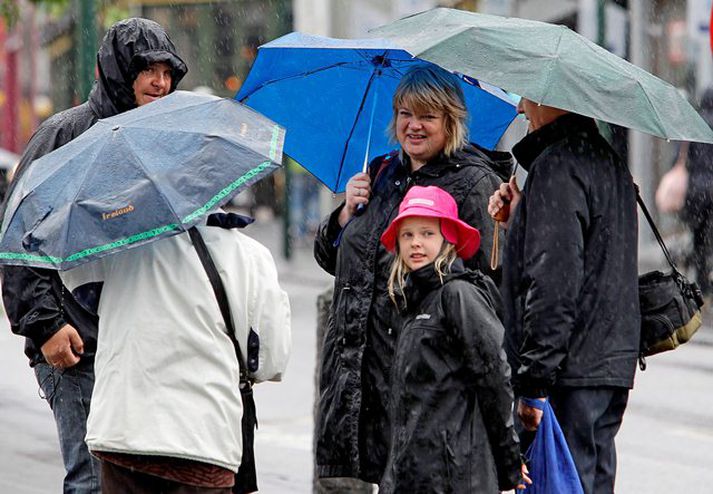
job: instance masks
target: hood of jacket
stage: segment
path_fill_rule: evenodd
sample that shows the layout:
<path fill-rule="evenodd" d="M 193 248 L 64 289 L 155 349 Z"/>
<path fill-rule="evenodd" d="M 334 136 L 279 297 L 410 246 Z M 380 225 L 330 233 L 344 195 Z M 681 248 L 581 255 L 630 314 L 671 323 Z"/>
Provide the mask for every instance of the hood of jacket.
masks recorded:
<path fill-rule="evenodd" d="M 418 307 L 425 296 L 440 286 L 457 279 L 462 279 L 474 284 L 495 309 L 498 316 L 502 320 L 502 308 L 501 297 L 495 284 L 490 278 L 479 271 L 466 269 L 462 259 L 458 258 L 452 264 L 449 272 L 444 274 L 442 278 L 436 272 L 434 262 L 409 273 L 404 289 L 406 296 L 407 304 L 404 314 Z"/>
<path fill-rule="evenodd" d="M 569 113 L 559 117 L 550 123 L 528 134 L 516 144 L 514 145 L 512 150 L 515 157 L 525 170 L 529 171 L 532 164 L 549 146 L 572 135 L 582 133 L 590 135 L 598 135 L 599 133 L 595 121 L 591 118 L 573 113 Z"/>
<path fill-rule="evenodd" d="M 480 166 L 496 173 L 499 178 L 504 181 L 508 181 L 512 171 L 513 163 L 512 155 L 509 152 L 488 150 L 474 143 L 469 143 L 459 150 L 454 152 L 450 157 L 440 154 L 433 158 L 417 171 L 420 173 L 428 176 L 435 177 L 441 175 L 446 167 Z M 409 166 L 409 157 L 404 152 L 400 152 L 401 160 L 403 166 L 408 170 Z"/>
<path fill-rule="evenodd" d="M 89 96 L 89 105 L 101 119 L 118 114 L 136 107 L 133 84 L 139 72 L 152 63 L 165 62 L 172 67 L 172 78 L 171 91 L 175 90 L 177 85 L 187 72 L 187 66 L 178 55 L 174 45 L 163 28 L 156 22 L 141 18 L 131 18 L 115 23 L 105 35 L 97 55 L 97 64 L 98 78 Z"/>

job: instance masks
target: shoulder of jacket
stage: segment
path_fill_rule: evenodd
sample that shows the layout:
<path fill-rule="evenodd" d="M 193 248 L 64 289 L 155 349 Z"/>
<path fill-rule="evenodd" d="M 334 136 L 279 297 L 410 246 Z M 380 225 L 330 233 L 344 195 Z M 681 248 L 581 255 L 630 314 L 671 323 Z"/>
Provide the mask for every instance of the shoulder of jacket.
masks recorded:
<path fill-rule="evenodd" d="M 492 279 L 481 272 L 481 271 L 469 269 L 464 272 L 448 280 L 444 285 L 445 288 L 452 284 L 452 290 L 469 290 L 473 289 L 486 295 L 498 289 Z"/>
<path fill-rule="evenodd" d="M 243 249 L 262 255 L 270 252 L 262 243 L 242 232 L 236 228 L 224 228 L 217 226 L 211 226 L 203 225 L 198 227 L 202 231 L 213 237 L 218 239 L 219 243 L 226 243 L 224 244 L 232 243 Z"/>
<path fill-rule="evenodd" d="M 40 125 L 33 136 L 42 139 L 53 136 L 56 141 L 55 148 L 63 145 L 77 137 L 96 123 L 97 118 L 86 102 L 84 104 L 62 111 L 50 117 Z"/>
<path fill-rule="evenodd" d="M 93 115 L 93 112 L 87 102 L 81 104 L 64 110 L 54 114 L 46 119 L 39 127 L 38 130 L 44 128 L 52 128 L 72 126 L 79 122 L 75 119 L 85 113 Z"/>

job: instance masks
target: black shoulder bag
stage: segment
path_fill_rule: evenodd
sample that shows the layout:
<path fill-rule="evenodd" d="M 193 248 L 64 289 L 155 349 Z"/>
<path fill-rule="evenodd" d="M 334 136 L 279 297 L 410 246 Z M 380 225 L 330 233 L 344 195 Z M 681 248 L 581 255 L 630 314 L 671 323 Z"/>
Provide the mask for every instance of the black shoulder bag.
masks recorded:
<path fill-rule="evenodd" d="M 689 341 L 702 324 L 701 308 L 704 302 L 701 291 L 695 282 L 689 281 L 677 268 L 666 246 L 638 191 L 637 186 L 637 201 L 649 224 L 671 268 L 671 273 L 665 274 L 660 271 L 649 272 L 639 277 L 639 296 L 641 316 L 641 331 L 639 364 L 642 371 L 646 369 L 645 357 L 677 348 L 680 345 Z"/>
<path fill-rule="evenodd" d="M 234 346 L 240 369 L 240 378 L 239 387 L 243 405 L 242 428 L 242 457 L 240 465 L 232 492 L 236 494 L 245 494 L 257 491 L 257 477 L 254 452 L 254 432 L 257 426 L 256 408 L 253 395 L 252 387 L 239 344 L 235 336 L 231 313 L 227 297 L 222 281 L 212 258 L 199 231 L 195 227 L 191 227 L 188 232 L 211 284 L 227 328 L 228 334 Z"/>

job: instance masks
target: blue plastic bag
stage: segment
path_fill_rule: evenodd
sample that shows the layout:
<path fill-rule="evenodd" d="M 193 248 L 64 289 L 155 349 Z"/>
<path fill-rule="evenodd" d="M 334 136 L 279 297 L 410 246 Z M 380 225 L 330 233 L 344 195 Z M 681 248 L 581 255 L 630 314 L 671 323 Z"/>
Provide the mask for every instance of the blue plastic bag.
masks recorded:
<path fill-rule="evenodd" d="M 529 475 L 532 481 L 531 485 L 521 492 L 529 494 L 584 494 L 574 461 L 572 457 L 561 429 L 556 419 L 549 401 L 521 398 L 524 404 L 543 410 L 543 416 L 534 440 L 525 455 L 529 465 Z"/>

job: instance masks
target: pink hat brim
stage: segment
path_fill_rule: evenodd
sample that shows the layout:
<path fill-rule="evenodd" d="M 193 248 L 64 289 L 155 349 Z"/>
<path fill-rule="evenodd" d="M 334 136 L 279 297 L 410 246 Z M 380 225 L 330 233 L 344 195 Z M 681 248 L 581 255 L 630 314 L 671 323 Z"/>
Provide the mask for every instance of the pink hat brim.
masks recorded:
<path fill-rule="evenodd" d="M 399 225 L 404 218 L 416 216 L 425 217 L 434 217 L 441 220 L 441 231 L 445 239 L 455 245 L 458 256 L 465 260 L 471 258 L 478 250 L 480 246 L 480 234 L 478 230 L 459 219 L 445 217 L 438 213 L 429 209 L 423 208 L 411 208 L 398 215 L 384 232 L 381 237 L 381 242 L 388 251 L 394 253 L 395 251 Z"/>

